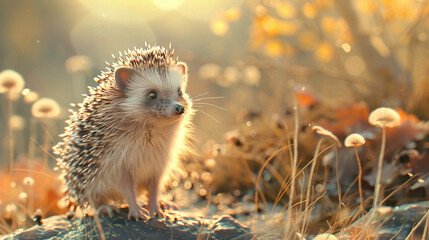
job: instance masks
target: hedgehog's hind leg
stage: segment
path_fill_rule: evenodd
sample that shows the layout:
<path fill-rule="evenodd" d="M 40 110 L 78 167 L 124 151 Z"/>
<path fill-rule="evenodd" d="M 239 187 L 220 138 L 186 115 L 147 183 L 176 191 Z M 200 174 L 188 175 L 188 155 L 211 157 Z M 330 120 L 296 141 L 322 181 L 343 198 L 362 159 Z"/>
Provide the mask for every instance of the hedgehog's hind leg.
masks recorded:
<path fill-rule="evenodd" d="M 108 204 L 106 200 L 106 197 L 104 196 L 102 197 L 98 196 L 96 197 L 92 197 L 90 201 L 90 203 L 94 210 L 96 210 L 98 216 L 102 216 L 105 212 L 111 219 L 113 216 L 113 212 L 114 210 L 117 214 L 118 213 L 120 212 L 119 208 L 113 205 Z"/>
<path fill-rule="evenodd" d="M 113 216 L 113 212 L 114 210 L 117 214 L 118 213 L 120 212 L 119 208 L 113 205 L 112 205 L 104 204 L 106 205 L 102 205 L 97 208 L 97 213 L 100 217 L 103 213 L 107 213 L 110 218 L 114 217 Z"/>

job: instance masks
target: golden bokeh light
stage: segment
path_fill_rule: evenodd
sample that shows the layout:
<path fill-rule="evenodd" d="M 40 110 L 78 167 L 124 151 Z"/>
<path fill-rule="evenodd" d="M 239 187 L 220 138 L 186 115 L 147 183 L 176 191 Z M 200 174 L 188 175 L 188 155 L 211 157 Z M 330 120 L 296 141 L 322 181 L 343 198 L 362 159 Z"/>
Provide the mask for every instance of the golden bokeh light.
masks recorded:
<path fill-rule="evenodd" d="M 331 44 L 327 42 L 324 42 L 320 44 L 314 54 L 315 57 L 317 61 L 324 63 L 331 61 L 333 57 L 334 51 L 334 50 Z"/>
<path fill-rule="evenodd" d="M 302 8 L 302 12 L 304 15 L 305 16 L 309 18 L 315 18 L 317 16 L 318 12 L 317 6 L 313 3 L 311 2 L 307 2 L 303 4 Z"/>
<path fill-rule="evenodd" d="M 183 5 L 184 1 L 185 0 L 152 0 L 152 1 L 156 7 L 161 8 L 159 9 L 170 11 L 168 10 L 173 10 L 177 9 Z"/>
<path fill-rule="evenodd" d="M 372 0 L 360 0 L 356 2 L 359 10 L 365 13 L 371 14 L 377 11 L 377 7 L 378 7 L 376 2 Z"/>
<path fill-rule="evenodd" d="M 227 22 L 223 20 L 219 19 L 214 19 L 210 21 L 210 28 L 213 34 L 218 35 L 216 36 L 221 36 L 225 35 L 228 31 L 229 30 L 229 26 Z"/>
<path fill-rule="evenodd" d="M 278 34 L 279 32 L 278 24 L 278 20 L 272 16 L 265 16 L 260 19 L 261 26 L 264 31 L 269 35 L 273 36 Z"/>
<path fill-rule="evenodd" d="M 276 8 L 277 14 L 282 18 L 288 19 L 293 18 L 294 18 L 296 13 L 295 14 L 295 9 L 293 5 L 289 2 L 281 2 Z"/>
<path fill-rule="evenodd" d="M 332 33 L 337 30 L 336 29 L 337 24 L 336 23 L 336 19 L 334 17 L 330 16 L 324 16 L 322 19 L 321 24 L 321 28 L 327 33 Z"/>
<path fill-rule="evenodd" d="M 236 21 L 240 19 L 241 17 L 241 11 L 238 7 L 234 7 L 225 11 L 224 15 L 224 19 L 227 21 Z"/>
<path fill-rule="evenodd" d="M 265 45 L 265 52 L 268 56 L 273 57 L 278 57 L 282 56 L 283 52 L 283 47 L 281 41 L 273 39 L 272 40 L 268 40 Z"/>

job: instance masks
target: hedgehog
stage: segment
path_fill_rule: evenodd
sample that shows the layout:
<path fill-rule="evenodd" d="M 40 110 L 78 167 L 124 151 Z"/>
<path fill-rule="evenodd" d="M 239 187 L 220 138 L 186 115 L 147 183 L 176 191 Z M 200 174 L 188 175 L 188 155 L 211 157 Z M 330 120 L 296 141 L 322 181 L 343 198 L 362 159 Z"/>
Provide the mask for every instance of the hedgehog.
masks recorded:
<path fill-rule="evenodd" d="M 91 207 L 100 213 L 105 212 L 112 218 L 113 211 L 119 212 L 118 207 L 109 203 L 125 201 L 129 206 L 128 219 L 147 219 L 161 215 L 159 196 L 161 188 L 172 171 L 177 169 L 180 157 L 187 145 L 193 113 L 191 98 L 186 92 L 188 78 L 186 63 L 173 59 L 174 49 L 157 46 L 151 46 L 146 44 L 145 48 L 129 50 L 119 54 L 119 59 L 112 54 L 115 63 L 106 63 L 110 66 L 94 79 L 99 85 L 95 87 L 88 87 L 89 93 L 80 104 L 74 106 L 76 110 L 68 110 L 71 114 L 67 121 L 64 134 L 60 135 L 63 140 L 53 147 L 54 153 L 58 155 L 57 164 L 62 171 L 62 177 L 65 183 L 65 192 L 75 206 L 83 209 Z M 137 203 L 137 198 L 146 191 L 148 199 L 147 210 Z M 165 204 L 169 207 L 176 208 L 174 204 Z"/>

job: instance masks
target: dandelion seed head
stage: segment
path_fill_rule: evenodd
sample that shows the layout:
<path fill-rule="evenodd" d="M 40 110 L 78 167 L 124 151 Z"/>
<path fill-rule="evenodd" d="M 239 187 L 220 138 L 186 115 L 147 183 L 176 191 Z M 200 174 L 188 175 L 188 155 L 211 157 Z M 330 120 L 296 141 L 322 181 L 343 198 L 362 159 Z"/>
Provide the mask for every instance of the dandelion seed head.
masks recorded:
<path fill-rule="evenodd" d="M 33 103 L 31 111 L 33 116 L 37 118 L 56 118 L 59 116 L 60 112 L 60 107 L 58 103 L 54 100 L 49 98 L 42 98 Z"/>
<path fill-rule="evenodd" d="M 20 200 L 24 202 L 26 201 L 28 196 L 26 192 L 21 192 L 18 197 L 19 199 Z"/>
<path fill-rule="evenodd" d="M 325 233 L 317 235 L 314 239 L 313 237 L 313 240 L 338 240 L 338 238 L 331 234 Z"/>
<path fill-rule="evenodd" d="M 241 79 L 242 75 L 242 74 L 237 68 L 232 66 L 229 66 L 225 68 L 223 74 L 223 78 L 221 78 L 218 82 L 219 85 L 223 87 L 226 87 L 236 83 Z"/>
<path fill-rule="evenodd" d="M 212 158 L 211 158 L 209 159 L 208 159 L 204 161 L 204 165 L 207 169 L 212 170 L 216 165 L 216 160 Z"/>
<path fill-rule="evenodd" d="M 30 177 L 25 177 L 23 180 L 23 184 L 27 186 L 33 186 L 34 184 L 34 179 Z"/>
<path fill-rule="evenodd" d="M 7 219 L 11 218 L 15 216 L 16 216 L 17 210 L 18 210 L 17 205 L 13 203 L 10 203 L 6 205 L 4 209 L 4 213 L 3 217 Z"/>
<path fill-rule="evenodd" d="M 185 182 L 184 185 L 185 189 L 189 190 L 190 189 L 192 188 L 192 184 L 189 180 Z"/>
<path fill-rule="evenodd" d="M 357 133 L 352 133 L 354 134 L 350 134 L 345 140 L 344 143 L 345 147 L 357 147 L 361 146 L 365 144 L 365 140 L 363 136 Z"/>
<path fill-rule="evenodd" d="M 207 190 L 202 188 L 202 189 L 199 190 L 200 197 L 201 196 L 203 197 L 207 195 Z"/>
<path fill-rule="evenodd" d="M 246 84 L 254 86 L 260 85 L 259 84 L 261 78 L 261 74 L 258 68 L 254 66 L 248 66 L 243 69 L 243 80 Z"/>
<path fill-rule="evenodd" d="M 312 129 L 315 136 L 320 137 L 327 137 L 331 139 L 336 142 L 338 147 L 342 146 L 341 142 L 339 140 L 333 133 L 326 129 L 320 126 L 313 126 Z"/>
<path fill-rule="evenodd" d="M 209 184 L 211 184 L 213 182 L 213 178 L 209 172 L 204 172 L 203 174 L 202 172 L 201 179 L 202 179 L 204 183 Z"/>
<path fill-rule="evenodd" d="M 16 212 L 17 210 L 17 208 L 16 204 L 12 203 L 8 203 L 10 204 L 7 204 L 5 208 L 6 212 Z"/>
<path fill-rule="evenodd" d="M 1 72 L 0 73 L 0 93 L 4 93 L 8 92 L 11 94 L 19 94 L 22 90 L 24 88 L 25 82 L 22 76 L 17 72 L 13 70 L 8 69 Z"/>
<path fill-rule="evenodd" d="M 12 130 L 19 131 L 24 129 L 25 127 L 25 119 L 23 117 L 16 115 L 12 115 L 9 120 L 9 124 L 12 129 Z"/>
<path fill-rule="evenodd" d="M 323 191 L 327 191 L 326 190 L 325 186 L 321 184 L 317 184 L 315 188 L 316 192 L 318 193 L 322 193 Z"/>
<path fill-rule="evenodd" d="M 219 78 L 221 74 L 221 70 L 222 70 L 220 66 L 216 64 L 210 63 L 209 63 L 200 67 L 199 72 L 200 77 L 205 80 L 211 80 Z"/>
<path fill-rule="evenodd" d="M 371 112 L 368 118 L 369 123 L 372 125 L 379 127 L 395 127 L 400 125 L 401 118 L 399 114 L 393 109 L 385 107 L 380 107 Z"/>
<path fill-rule="evenodd" d="M 38 93 L 30 90 L 27 88 L 22 91 L 22 94 L 24 98 L 24 102 L 27 103 L 31 103 L 36 101 L 39 97 Z"/>

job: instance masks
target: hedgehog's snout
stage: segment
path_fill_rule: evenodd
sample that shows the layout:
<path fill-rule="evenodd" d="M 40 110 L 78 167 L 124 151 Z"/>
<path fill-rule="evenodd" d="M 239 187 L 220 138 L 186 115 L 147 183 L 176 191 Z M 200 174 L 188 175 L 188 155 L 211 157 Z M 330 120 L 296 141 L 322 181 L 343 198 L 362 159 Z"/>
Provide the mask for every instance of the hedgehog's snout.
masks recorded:
<path fill-rule="evenodd" d="M 183 114 L 185 110 L 184 106 L 180 104 L 176 103 L 174 109 L 175 109 L 175 113 L 178 114 Z"/>

